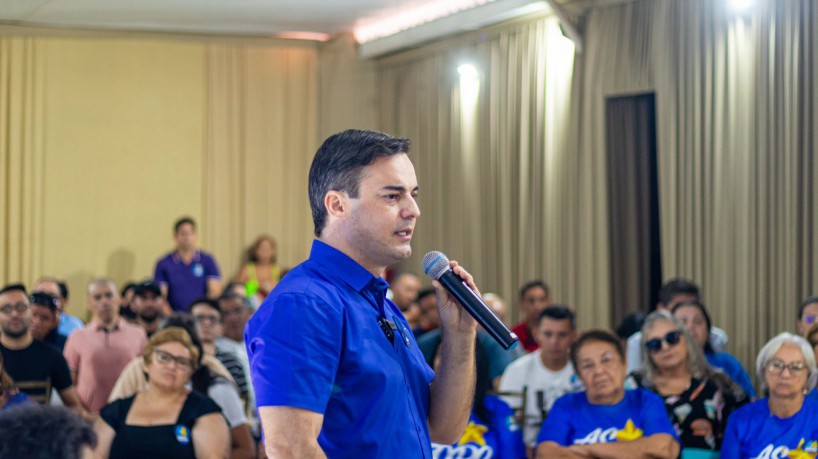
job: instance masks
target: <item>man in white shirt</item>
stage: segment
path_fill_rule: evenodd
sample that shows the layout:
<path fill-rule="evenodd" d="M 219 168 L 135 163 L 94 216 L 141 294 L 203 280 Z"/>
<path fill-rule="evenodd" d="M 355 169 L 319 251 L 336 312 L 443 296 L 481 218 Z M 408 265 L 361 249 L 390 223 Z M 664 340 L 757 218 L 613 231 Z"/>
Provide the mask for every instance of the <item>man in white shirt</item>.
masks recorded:
<path fill-rule="evenodd" d="M 569 357 L 569 350 L 576 337 L 575 314 L 565 306 L 554 305 L 546 307 L 541 313 L 535 336 L 539 349 L 517 359 L 506 368 L 499 387 L 499 392 L 521 392 L 526 388 L 526 398 L 523 428 L 523 437 L 528 448 L 534 448 L 541 424 L 556 399 L 567 393 L 582 390 L 581 382 L 575 373 Z M 513 407 L 521 406 L 520 396 L 504 396 L 503 399 Z"/>
<path fill-rule="evenodd" d="M 670 312 L 678 304 L 688 301 L 700 301 L 700 291 L 698 286 L 689 280 L 679 278 L 668 280 L 659 291 L 659 301 L 656 306 L 656 310 L 666 310 Z M 628 373 L 641 369 L 642 364 L 641 359 L 641 341 L 642 333 L 639 331 L 630 336 L 627 341 L 627 359 Z M 724 352 L 728 341 L 728 336 L 725 331 L 717 327 L 713 326 L 710 333 L 709 340 L 711 347 L 717 352 Z"/>

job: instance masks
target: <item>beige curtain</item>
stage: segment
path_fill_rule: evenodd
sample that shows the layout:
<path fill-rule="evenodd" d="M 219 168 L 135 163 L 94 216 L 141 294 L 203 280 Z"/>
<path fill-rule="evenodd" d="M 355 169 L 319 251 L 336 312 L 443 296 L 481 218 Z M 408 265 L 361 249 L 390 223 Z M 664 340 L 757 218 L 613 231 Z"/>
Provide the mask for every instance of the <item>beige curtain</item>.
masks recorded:
<path fill-rule="evenodd" d="M 483 292 L 495 291 L 514 304 L 518 287 L 528 279 L 543 278 L 551 285 L 555 299 L 578 308 L 583 326 L 607 324 L 608 280 L 605 197 L 596 181 L 605 175 L 585 165 L 592 159 L 568 147 L 573 47 L 560 33 L 556 22 L 552 17 L 492 30 L 381 60 L 382 129 L 392 134 L 413 139 L 413 158 L 419 178 L 421 212 L 414 243 L 415 254 L 400 268 L 420 272 L 419 261 L 428 250 L 439 250 L 462 262 L 476 277 Z M 476 101 L 471 98 L 472 83 L 460 79 L 456 70 L 463 62 L 473 63 L 480 75 Z"/>
<path fill-rule="evenodd" d="M 214 252 L 220 261 L 225 277 L 232 277 L 239 268 L 239 256 L 258 235 L 265 233 L 273 235 L 279 242 L 279 262 L 290 267 L 307 258 L 312 235 L 312 224 L 307 197 L 307 177 L 312 154 L 318 148 L 317 131 L 317 50 L 309 46 L 262 46 L 235 44 L 212 44 L 207 47 L 207 96 L 204 162 L 204 222 L 208 235 L 208 248 Z"/>
<path fill-rule="evenodd" d="M 660 210 L 664 277 L 687 276 L 700 283 L 716 324 L 726 329 L 731 337 L 728 347 L 749 369 L 760 346 L 779 331 L 793 331 L 799 299 L 815 291 L 818 274 L 815 269 L 816 195 L 815 181 L 818 175 L 813 158 L 818 128 L 814 65 L 818 60 L 818 11 L 811 0 L 783 0 L 757 3 L 757 9 L 738 15 L 727 2 L 666 0 L 647 0 L 591 11 L 586 22 L 586 52 L 582 57 L 583 85 L 580 124 L 580 149 L 596 156 L 602 153 L 604 96 L 649 90 L 657 93 Z"/>
<path fill-rule="evenodd" d="M 42 264 L 44 147 L 43 142 L 44 92 L 43 88 L 44 70 L 42 46 L 34 38 L 0 36 L 0 279 L 29 282 L 39 275 Z"/>

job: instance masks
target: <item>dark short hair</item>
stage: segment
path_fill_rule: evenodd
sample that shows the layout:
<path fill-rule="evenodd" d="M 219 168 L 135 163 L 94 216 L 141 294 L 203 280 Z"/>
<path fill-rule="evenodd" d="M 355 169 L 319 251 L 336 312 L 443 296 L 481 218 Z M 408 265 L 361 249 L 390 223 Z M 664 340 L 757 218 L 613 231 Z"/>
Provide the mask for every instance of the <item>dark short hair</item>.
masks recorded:
<path fill-rule="evenodd" d="M 570 349 L 570 359 L 576 371 L 578 367 L 578 353 L 584 345 L 590 342 L 602 342 L 610 344 L 615 348 L 624 364 L 626 360 L 625 354 L 622 343 L 615 335 L 608 331 L 597 329 L 595 330 L 590 330 L 582 333 L 572 345 Z"/>
<path fill-rule="evenodd" d="M 359 185 L 363 168 L 370 165 L 379 157 L 386 157 L 401 153 L 409 154 L 409 139 L 397 138 L 378 132 L 351 129 L 328 137 L 318 150 L 310 166 L 308 191 L 310 204 L 314 225 L 314 234 L 320 237 L 327 215 L 323 200 L 327 193 L 332 190 L 346 193 L 353 198 L 358 198 Z"/>
<path fill-rule="evenodd" d="M 83 447 L 96 448 L 97 438 L 92 426 L 64 407 L 44 406 L 36 403 L 7 410 L 0 411 L 0 432 L 3 432 L 4 440 L 0 442 L 0 458 L 21 458 L 78 459 L 83 458 Z"/>
<path fill-rule="evenodd" d="M 192 226 L 195 231 L 196 227 L 196 224 L 194 220 L 190 217 L 185 216 L 180 218 L 175 222 L 174 227 L 174 233 L 178 233 L 180 229 L 180 227 L 186 224 L 190 224 Z"/>
<path fill-rule="evenodd" d="M 211 308 L 216 310 L 221 317 L 223 315 L 221 305 L 220 307 L 219 301 L 204 297 L 195 300 L 190 304 L 189 311 L 192 313 L 194 306 L 201 305 L 205 305 Z"/>
<path fill-rule="evenodd" d="M 435 295 L 437 291 L 433 288 L 427 288 L 419 291 L 416 301 L 419 302 L 424 298 L 431 295 Z"/>
<path fill-rule="evenodd" d="M 801 320 L 803 317 L 804 311 L 807 306 L 814 303 L 818 303 L 818 296 L 809 296 L 801 302 L 799 309 L 798 320 Z"/>
<path fill-rule="evenodd" d="M 57 283 L 59 291 L 63 301 L 67 302 L 69 297 L 69 290 L 66 282 L 64 281 L 58 281 Z"/>
<path fill-rule="evenodd" d="M 540 280 L 532 280 L 527 282 L 520 288 L 519 293 L 519 298 L 522 299 L 530 289 L 535 288 L 541 288 L 545 291 L 547 296 L 550 296 L 550 289 L 548 285 L 544 281 Z"/>
<path fill-rule="evenodd" d="M 616 335 L 622 339 L 626 339 L 638 332 L 641 331 L 642 326 L 646 317 L 644 313 L 640 311 L 636 311 L 627 315 L 618 326 L 616 329 Z"/>
<path fill-rule="evenodd" d="M 25 285 L 21 283 L 14 283 L 12 284 L 8 284 L 4 286 L 0 290 L 0 294 L 2 294 L 13 291 L 21 291 L 24 295 L 28 296 Z"/>
<path fill-rule="evenodd" d="M 56 312 L 59 308 L 59 299 L 50 294 L 43 292 L 35 292 L 30 295 L 29 300 L 30 304 L 43 306 L 49 308 L 52 312 Z"/>
<path fill-rule="evenodd" d="M 128 281 L 124 284 L 122 288 L 120 293 L 123 298 L 129 290 L 134 290 L 136 286 L 137 285 L 133 282 Z"/>
<path fill-rule="evenodd" d="M 685 294 L 694 296 L 698 299 L 700 296 L 700 289 L 694 282 L 681 278 L 676 278 L 668 281 L 660 288 L 658 295 L 658 301 L 663 304 L 668 305 L 676 295 Z"/>
<path fill-rule="evenodd" d="M 544 309 L 540 314 L 538 324 L 544 319 L 547 318 L 554 320 L 568 320 L 571 328 L 575 329 L 575 313 L 565 305 L 550 305 Z"/>

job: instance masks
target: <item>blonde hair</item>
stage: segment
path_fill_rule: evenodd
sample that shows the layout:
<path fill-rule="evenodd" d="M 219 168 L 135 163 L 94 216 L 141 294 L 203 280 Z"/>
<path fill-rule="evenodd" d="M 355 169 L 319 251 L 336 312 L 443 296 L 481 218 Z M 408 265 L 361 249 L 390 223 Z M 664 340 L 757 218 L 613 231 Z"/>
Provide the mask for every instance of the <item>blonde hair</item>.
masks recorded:
<path fill-rule="evenodd" d="M 182 327 L 171 326 L 156 332 L 149 340 L 143 354 L 143 360 L 146 365 L 150 364 L 152 355 L 156 347 L 162 344 L 173 342 L 179 343 L 189 350 L 191 356 L 192 370 L 196 370 L 198 366 L 200 354 L 199 348 L 195 345 L 188 332 Z"/>

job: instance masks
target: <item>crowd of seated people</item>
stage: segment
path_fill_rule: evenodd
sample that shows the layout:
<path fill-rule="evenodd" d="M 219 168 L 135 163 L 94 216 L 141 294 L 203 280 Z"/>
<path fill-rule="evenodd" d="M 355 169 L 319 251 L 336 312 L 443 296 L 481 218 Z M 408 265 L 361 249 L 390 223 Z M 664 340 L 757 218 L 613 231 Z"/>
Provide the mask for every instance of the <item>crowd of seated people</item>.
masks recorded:
<path fill-rule="evenodd" d="M 760 349 L 755 370 L 759 392 L 743 365 L 728 352 L 728 335 L 714 325 L 697 285 L 686 279 L 672 279 L 663 286 L 654 312 L 634 315 L 617 332 L 577 329 L 575 313 L 570 306 L 551 304 L 552 290 L 540 279 L 522 284 L 515 306 L 522 320 L 514 327 L 523 342 L 517 349 L 505 351 L 486 333 L 479 330 L 476 346 L 477 383 L 471 419 L 458 444 L 433 446 L 435 457 L 549 458 L 554 457 L 674 458 L 813 457 L 818 453 L 818 400 L 816 358 L 818 351 L 818 297 L 808 297 L 797 310 L 797 334 L 781 333 Z M 66 283 L 46 275 L 32 285 L 10 284 L 0 288 L 0 412 L 36 405 L 61 405 L 93 428 L 93 452 L 96 457 L 216 457 L 247 458 L 264 457 L 243 332 L 245 323 L 287 270 L 278 264 L 276 240 L 262 235 L 248 249 L 235 276 L 225 286 L 215 258 L 198 248 L 195 221 L 183 217 L 173 227 L 175 249 L 158 260 L 152 278 L 126 283 L 120 291 L 112 280 L 98 277 L 87 284 L 88 324 L 65 313 L 69 294 Z M 441 337 L 435 290 L 426 288 L 415 273 L 401 272 L 392 274 L 389 296 L 406 315 L 400 334 L 414 334 L 427 363 L 433 368 Z M 506 302 L 490 292 L 485 300 L 505 320 Z"/>

